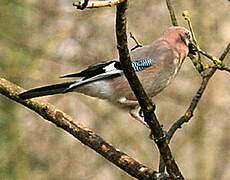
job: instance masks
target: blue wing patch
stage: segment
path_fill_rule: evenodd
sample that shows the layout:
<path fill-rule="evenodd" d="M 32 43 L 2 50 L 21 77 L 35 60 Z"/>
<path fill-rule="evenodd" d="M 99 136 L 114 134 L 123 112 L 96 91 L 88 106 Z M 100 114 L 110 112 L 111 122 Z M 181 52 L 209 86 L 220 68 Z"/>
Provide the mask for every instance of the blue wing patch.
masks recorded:
<path fill-rule="evenodd" d="M 140 71 L 145 69 L 153 65 L 155 61 L 152 59 L 146 59 L 138 61 L 133 61 L 132 63 L 132 67 L 134 70 L 135 71 Z"/>

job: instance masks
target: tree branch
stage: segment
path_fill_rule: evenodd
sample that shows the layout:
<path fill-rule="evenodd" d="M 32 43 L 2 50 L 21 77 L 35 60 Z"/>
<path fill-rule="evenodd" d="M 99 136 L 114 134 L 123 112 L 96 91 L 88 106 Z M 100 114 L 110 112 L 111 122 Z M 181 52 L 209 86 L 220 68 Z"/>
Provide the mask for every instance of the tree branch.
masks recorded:
<path fill-rule="evenodd" d="M 219 59 L 213 56 L 208 55 L 207 53 L 201 50 L 194 34 L 190 18 L 190 15 L 188 11 L 184 11 L 182 15 L 183 15 L 185 19 L 188 23 L 190 29 L 195 43 L 195 47 L 197 51 L 213 61 L 216 66 L 211 68 L 211 69 L 208 74 L 203 75 L 202 70 L 203 72 L 203 66 L 201 62 L 200 61 L 200 56 L 199 56 L 197 61 L 191 54 L 189 56 L 197 70 L 202 76 L 202 82 L 196 94 L 193 98 L 190 105 L 187 110 L 185 114 L 171 126 L 167 133 L 167 138 L 169 142 L 175 133 L 177 129 L 181 128 L 182 125 L 187 122 L 191 119 L 196 108 L 205 90 L 210 79 L 213 75 L 217 69 L 224 70 L 228 71 L 229 68 L 227 67 L 222 63 L 224 59 L 230 50 L 230 44 L 228 44 L 226 48 L 222 54 Z M 170 13 L 171 19 L 173 25 L 177 25 L 177 22 L 173 8 L 171 4 L 170 0 L 166 0 L 168 9 Z"/>
<path fill-rule="evenodd" d="M 83 0 L 81 1 L 77 1 L 73 3 L 73 6 L 77 9 L 84 10 L 82 9 L 89 8 L 93 8 L 106 7 L 110 7 L 114 5 L 116 5 L 122 2 L 127 1 L 128 0 L 111 0 L 99 1 L 95 1 Z"/>
<path fill-rule="evenodd" d="M 206 74 L 202 72 L 206 69 L 214 67 L 219 70 L 223 70 L 229 72 L 230 72 L 230 68 L 225 65 L 221 60 L 216 57 L 209 54 L 200 48 L 199 44 L 196 38 L 192 25 L 190 17 L 190 13 L 187 11 L 183 11 L 182 16 L 183 14 L 183 16 L 187 22 L 192 35 L 192 37 L 194 44 L 191 45 L 198 54 L 198 60 L 192 57 L 194 56 L 189 56 L 192 61 L 202 77 L 207 75 Z M 201 61 L 201 54 L 213 62 L 214 65 L 203 65 L 203 63 Z"/>
<path fill-rule="evenodd" d="M 27 107 L 33 111 L 37 113 L 45 119 L 51 122 L 75 137 L 81 142 L 92 149 L 117 166 L 132 176 L 139 179 L 146 179 L 153 178 L 164 179 L 169 176 L 167 176 L 163 173 L 159 173 L 153 170 L 138 162 L 126 154 L 115 148 L 95 133 L 89 129 L 83 126 L 77 121 L 52 105 L 39 100 L 28 100 L 24 101 L 20 99 L 17 95 L 25 90 L 22 88 L 0 77 L 0 93 L 5 96 Z"/>
<path fill-rule="evenodd" d="M 171 0 L 166 0 L 166 4 L 170 14 L 171 21 L 173 26 L 178 26 L 178 24 L 176 16 L 174 10 L 172 6 Z"/>
<path fill-rule="evenodd" d="M 131 51 L 135 50 L 135 49 L 143 46 L 144 45 L 140 44 L 133 34 L 130 32 L 129 35 L 130 33 L 130 38 L 133 39 L 136 44 L 132 49 L 131 47 Z"/>
<path fill-rule="evenodd" d="M 155 142 L 166 165 L 169 175 L 175 177 L 179 179 L 184 179 L 173 157 L 170 149 L 166 141 L 165 135 L 159 122 L 154 112 L 155 108 L 151 101 L 148 97 L 141 84 L 138 78 L 133 70 L 131 66 L 131 61 L 127 44 L 126 23 L 126 12 L 128 5 L 126 1 L 117 5 L 116 22 L 117 45 L 119 53 L 119 58 L 125 75 L 138 101 L 144 113 L 145 121 L 149 126 L 154 137 Z"/>
<path fill-rule="evenodd" d="M 177 129 L 181 128 L 182 125 L 187 122 L 191 119 L 196 108 L 205 90 L 210 79 L 216 71 L 217 67 L 212 67 L 208 74 L 204 75 L 203 74 L 204 69 L 203 65 L 200 60 L 200 53 L 202 54 L 200 47 L 199 49 L 199 44 L 198 44 L 193 31 L 191 22 L 190 21 L 190 17 L 188 12 L 184 10 L 183 15 L 187 21 L 190 29 L 192 33 L 193 39 L 195 42 L 196 49 L 198 46 L 198 61 L 192 54 L 188 54 L 191 60 L 195 67 L 202 77 L 203 79 L 201 84 L 196 94 L 193 98 L 190 105 L 184 115 L 171 126 L 166 135 L 169 144 L 171 139 L 175 133 Z M 170 0 L 166 0 L 167 7 L 169 11 L 171 19 L 172 24 L 175 26 L 179 25 L 178 24 L 172 5 Z M 163 159 L 161 155 L 160 159 L 159 170 L 160 172 L 164 172 L 165 166 L 164 160 Z M 229 43 L 227 47 L 225 50 L 221 56 L 219 60 L 223 61 L 225 57 L 228 53 L 230 49 L 230 45 Z M 203 53 L 204 56 L 207 53 Z M 223 67 L 221 68 L 225 67 L 227 66 L 221 66 Z M 227 68 L 223 70 L 229 69 Z M 222 70 L 222 69 L 218 68 L 221 70 Z"/>
<path fill-rule="evenodd" d="M 210 68 L 215 68 L 219 70 L 224 71 L 230 72 L 230 68 L 225 65 L 221 60 L 214 56 L 210 55 L 201 49 L 200 49 L 197 51 L 206 57 L 206 58 L 210 59 L 213 63 L 214 64 L 213 66 L 211 65 L 212 66 L 208 65 L 207 67 Z"/>
<path fill-rule="evenodd" d="M 175 133 L 177 129 L 181 128 L 182 125 L 187 122 L 192 118 L 194 111 L 198 104 L 204 92 L 211 77 L 213 76 L 217 69 L 216 68 L 212 68 L 209 72 L 204 78 L 203 76 L 202 82 L 196 94 L 193 98 L 189 107 L 184 115 L 171 126 L 167 133 L 167 139 L 170 141 L 172 137 Z M 230 50 L 230 43 L 229 43 L 224 51 L 220 57 L 220 59 L 221 63 L 229 52 Z"/>

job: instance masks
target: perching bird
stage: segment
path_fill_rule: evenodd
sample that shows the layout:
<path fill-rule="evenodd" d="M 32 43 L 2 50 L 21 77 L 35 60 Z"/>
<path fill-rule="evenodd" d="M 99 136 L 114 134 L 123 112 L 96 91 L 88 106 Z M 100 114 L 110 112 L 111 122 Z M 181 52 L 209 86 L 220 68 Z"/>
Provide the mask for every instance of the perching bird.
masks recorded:
<path fill-rule="evenodd" d="M 66 82 L 37 88 L 29 90 L 18 95 L 20 98 L 25 99 L 62 93 L 75 92 L 83 93 L 83 94 L 108 100 L 123 107 L 127 107 L 134 118 L 145 124 L 142 117 L 141 117 L 139 105 L 123 73 L 120 62 L 117 59 L 100 63 L 90 66 L 86 69 L 78 73 L 61 76 L 61 78 L 77 78 L 77 80 L 68 81 Z M 136 73 L 149 97 L 153 97 L 163 90 L 169 84 L 179 71 L 184 60 L 189 52 L 189 46 L 191 39 L 191 35 L 189 31 L 183 27 L 176 26 L 168 28 L 159 39 L 155 40 L 153 43 L 136 49 L 130 52 L 130 56 L 132 61 L 132 67 Z"/>

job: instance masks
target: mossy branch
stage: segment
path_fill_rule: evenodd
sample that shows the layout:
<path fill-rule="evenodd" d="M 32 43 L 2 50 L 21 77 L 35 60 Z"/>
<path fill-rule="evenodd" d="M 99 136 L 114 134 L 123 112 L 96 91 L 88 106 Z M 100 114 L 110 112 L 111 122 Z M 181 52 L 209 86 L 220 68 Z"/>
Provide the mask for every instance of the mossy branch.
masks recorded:
<path fill-rule="evenodd" d="M 200 73 L 203 79 L 201 84 L 197 92 L 193 98 L 190 105 L 184 115 L 171 126 L 167 133 L 167 138 L 169 142 L 175 133 L 177 129 L 181 128 L 182 125 L 190 120 L 193 116 L 193 114 L 205 90 L 210 79 L 218 68 L 220 70 L 225 70 L 229 72 L 230 68 L 226 67 L 223 63 L 224 58 L 226 57 L 230 50 L 230 43 L 229 43 L 219 59 L 214 56 L 212 56 L 202 50 L 199 45 L 194 32 L 191 21 L 189 12 L 185 10 L 182 14 L 185 19 L 188 23 L 189 28 L 192 34 L 194 44 L 193 44 L 196 49 L 197 52 L 200 53 L 208 58 L 212 60 L 215 66 L 211 67 L 211 69 L 208 73 L 204 75 L 199 67 L 203 67 L 203 65 L 199 60 L 197 61 L 193 55 L 189 54 L 189 56 L 192 61 L 194 65 Z M 170 0 L 166 0 L 167 4 L 167 5 L 170 4 L 170 6 L 167 6 L 170 13 L 171 20 L 173 25 L 176 25 L 177 20 Z M 200 58 L 199 56 L 198 59 Z"/>
<path fill-rule="evenodd" d="M 226 48 L 222 54 L 219 59 L 213 56 L 211 56 L 205 52 L 201 50 L 192 27 L 192 25 L 189 12 L 188 11 L 184 11 L 182 15 L 183 15 L 185 19 L 188 23 L 188 25 L 192 34 L 193 40 L 195 44 L 194 47 L 195 47 L 197 52 L 198 52 L 198 59 L 196 59 L 192 54 L 188 54 L 191 60 L 195 67 L 202 77 L 202 81 L 201 84 L 193 98 L 188 108 L 183 116 L 174 123 L 173 124 L 168 131 L 166 135 L 169 143 L 175 133 L 184 123 L 189 122 L 192 117 L 195 110 L 205 90 L 210 79 L 214 74 L 217 68 L 220 70 L 224 70 L 229 72 L 230 68 L 226 67 L 223 63 L 224 58 L 226 57 L 230 50 L 230 44 L 228 44 Z M 201 62 L 201 58 L 200 54 L 202 54 L 208 58 L 215 61 L 213 61 L 213 62 L 215 66 L 211 67 L 210 71 L 206 74 L 203 73 L 204 69 L 205 69 L 203 64 Z M 170 15 L 172 24 L 175 26 L 178 25 L 176 17 L 170 0 L 166 0 L 167 5 Z M 159 170 L 160 172 L 164 172 L 165 168 L 165 164 L 163 159 L 161 155 L 160 159 Z"/>
<path fill-rule="evenodd" d="M 210 72 L 204 77 L 203 78 L 200 86 L 192 100 L 190 105 L 184 115 L 178 120 L 174 123 L 168 131 L 167 135 L 167 139 L 168 139 L 170 143 L 170 141 L 172 137 L 176 131 L 177 129 L 181 128 L 181 127 L 184 123 L 189 122 L 192 117 L 195 110 L 204 92 L 210 79 L 214 74 L 216 70 L 216 68 L 211 68 Z M 229 52 L 230 50 L 230 43 L 229 43 L 224 51 L 220 57 L 219 60 L 222 62 Z"/>
<path fill-rule="evenodd" d="M 35 112 L 42 117 L 72 135 L 82 143 L 89 147 L 114 164 L 132 176 L 139 179 L 157 179 L 162 180 L 168 177 L 168 176 L 162 173 L 157 172 L 140 163 L 128 155 L 121 151 L 117 149 L 107 142 L 94 132 L 88 128 L 84 126 L 79 122 L 49 103 L 46 103 L 40 100 L 32 99 L 34 100 L 21 100 L 17 95 L 25 91 L 22 88 L 6 80 L 7 79 L 0 78 L 0 94 L 1 94 L 9 98 L 15 102 L 19 103 L 25 106 Z"/>
<path fill-rule="evenodd" d="M 226 66 L 223 62 L 223 61 L 216 57 L 209 54 L 200 48 L 200 46 L 195 35 L 191 21 L 190 14 L 188 11 L 183 11 L 182 15 L 185 19 L 187 22 L 192 35 L 192 38 L 194 43 L 193 45 L 194 49 L 198 54 L 198 59 L 196 60 L 195 61 L 192 57 L 192 61 L 193 61 L 195 66 L 200 73 L 203 77 L 207 75 L 206 73 L 203 73 L 204 70 L 212 68 L 215 68 L 219 70 L 223 70 L 229 72 L 230 72 L 230 68 Z M 211 65 L 211 66 L 207 64 L 205 66 L 201 61 L 201 55 L 205 56 L 207 58 L 212 61 L 213 65 Z M 202 70 L 199 68 L 202 67 Z"/>

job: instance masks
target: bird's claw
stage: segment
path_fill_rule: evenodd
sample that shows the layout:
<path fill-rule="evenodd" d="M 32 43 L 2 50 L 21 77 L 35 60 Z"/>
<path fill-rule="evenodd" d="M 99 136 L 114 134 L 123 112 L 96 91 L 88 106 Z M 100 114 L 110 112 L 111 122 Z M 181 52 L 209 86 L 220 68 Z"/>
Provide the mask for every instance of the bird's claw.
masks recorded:
<path fill-rule="evenodd" d="M 139 116 L 143 118 L 144 116 L 144 112 L 142 108 L 139 110 Z"/>

